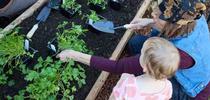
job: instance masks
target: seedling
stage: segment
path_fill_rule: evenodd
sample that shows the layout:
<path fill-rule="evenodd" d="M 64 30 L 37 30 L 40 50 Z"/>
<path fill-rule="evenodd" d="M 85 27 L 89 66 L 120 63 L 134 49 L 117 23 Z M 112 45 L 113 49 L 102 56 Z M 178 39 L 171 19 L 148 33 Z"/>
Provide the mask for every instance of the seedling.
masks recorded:
<path fill-rule="evenodd" d="M 72 49 L 78 51 L 85 52 L 89 52 L 89 51 L 86 46 L 84 41 L 78 38 L 82 35 L 84 35 L 84 34 L 87 30 L 82 28 L 82 26 L 81 25 L 77 25 L 73 23 L 72 22 L 71 28 L 66 28 L 67 25 L 69 25 L 69 23 L 65 21 L 63 23 L 59 24 L 57 28 L 58 32 L 55 34 L 57 34 L 57 38 L 53 38 L 52 40 L 48 42 L 47 48 L 49 49 L 50 53 L 53 57 L 57 55 L 60 51 L 67 49 Z"/>
<path fill-rule="evenodd" d="M 17 35 L 18 31 L 16 28 L 15 30 L 10 32 L 11 33 L 7 33 L 7 35 L 0 39 L 0 84 L 6 84 L 8 79 L 7 75 L 9 75 L 13 74 L 13 69 L 16 68 L 18 69 L 21 66 L 25 66 L 23 65 L 25 61 L 23 59 L 24 57 L 22 56 L 29 57 L 30 57 L 30 54 L 26 52 L 25 52 L 23 44 L 24 39 L 23 36 Z"/>
<path fill-rule="evenodd" d="M 88 19 L 88 20 L 92 20 L 94 22 L 100 21 L 102 19 L 101 16 L 97 15 L 97 13 L 95 11 L 91 10 L 91 13 L 88 15 L 86 15 Z"/>
<path fill-rule="evenodd" d="M 81 10 L 81 5 L 77 3 L 76 4 L 76 0 L 62 0 L 62 4 L 60 8 L 61 9 L 61 13 L 65 16 L 69 18 L 73 17 L 76 13 L 81 13 L 80 8 Z"/>

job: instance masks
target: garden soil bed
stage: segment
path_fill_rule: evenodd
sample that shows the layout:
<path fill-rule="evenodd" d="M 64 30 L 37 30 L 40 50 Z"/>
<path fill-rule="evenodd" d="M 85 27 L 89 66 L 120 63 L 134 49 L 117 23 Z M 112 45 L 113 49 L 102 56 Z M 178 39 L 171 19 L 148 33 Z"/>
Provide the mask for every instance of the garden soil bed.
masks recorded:
<path fill-rule="evenodd" d="M 57 11 L 52 11 L 49 17 L 45 23 L 40 23 L 38 30 L 37 30 L 32 38 L 31 46 L 35 49 L 39 51 L 38 53 L 30 63 L 29 61 L 28 67 L 33 67 L 35 63 L 36 65 L 36 60 L 39 56 L 46 57 L 50 54 L 47 48 L 47 43 L 56 36 L 57 29 L 56 29 L 59 24 L 60 23 L 64 21 L 73 22 L 76 24 L 79 24 L 86 28 L 88 28 L 87 27 L 86 23 L 85 25 L 86 19 L 81 20 L 83 16 L 75 16 L 71 19 L 66 18 Z M 111 55 L 118 43 L 125 31 L 126 30 L 118 30 L 115 35 L 111 34 L 95 33 L 90 32 L 90 31 L 86 33 L 84 37 L 80 37 L 87 43 L 88 48 L 94 52 L 94 55 L 103 56 L 109 58 Z M 109 20 L 114 21 L 114 22 L 116 26 L 121 25 L 128 23 L 132 20 L 141 4 L 142 0 L 125 0 L 123 9 L 119 11 L 112 10 L 111 8 L 107 7 L 107 9 L 99 14 L 108 19 Z M 89 68 L 86 66 L 84 66 L 86 70 L 86 74 L 87 76 L 86 81 L 86 85 L 84 86 L 80 89 L 78 91 L 75 95 L 75 100 L 84 100 L 87 95 L 98 77 L 100 73 L 98 70 Z M 0 86 L 0 99 L 4 99 L 7 95 L 13 96 L 18 93 L 18 91 L 24 88 L 27 84 L 24 80 L 20 73 L 21 72 L 16 71 L 13 76 L 9 77 L 15 80 L 15 85 L 10 87 L 8 86 Z M 39 13 L 37 11 L 32 17 L 28 18 L 18 26 L 22 28 L 21 29 L 20 33 L 25 35 L 32 27 L 37 21 L 36 22 L 36 17 Z M 87 0 L 77 0 L 78 3 L 82 5 L 82 15 L 90 14 L 90 10 L 87 5 Z"/>

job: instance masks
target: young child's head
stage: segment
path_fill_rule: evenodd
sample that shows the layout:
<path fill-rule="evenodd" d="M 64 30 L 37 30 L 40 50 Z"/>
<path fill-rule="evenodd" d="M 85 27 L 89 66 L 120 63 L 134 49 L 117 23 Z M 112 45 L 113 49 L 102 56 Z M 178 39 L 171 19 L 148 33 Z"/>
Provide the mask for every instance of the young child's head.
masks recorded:
<path fill-rule="evenodd" d="M 152 76 L 156 79 L 170 78 L 170 77 L 174 75 L 175 71 L 178 69 L 180 58 L 179 53 L 175 46 L 171 43 L 165 39 L 158 37 L 152 37 L 145 41 L 145 42 L 142 48 L 141 53 L 140 59 L 140 63 L 142 67 L 144 72 Z"/>

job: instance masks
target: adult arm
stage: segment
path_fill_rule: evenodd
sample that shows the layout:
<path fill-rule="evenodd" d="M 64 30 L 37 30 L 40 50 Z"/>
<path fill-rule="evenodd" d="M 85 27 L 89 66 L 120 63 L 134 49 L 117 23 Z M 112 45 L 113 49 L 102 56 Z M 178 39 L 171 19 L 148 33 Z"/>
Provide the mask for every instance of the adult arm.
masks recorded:
<path fill-rule="evenodd" d="M 82 53 L 72 50 L 65 50 L 58 54 L 58 57 L 63 61 L 67 61 L 69 58 L 74 60 L 85 64 L 91 67 L 101 70 L 106 71 L 112 73 L 118 74 L 125 73 L 136 74 L 140 74 L 144 71 L 142 71 L 142 67 L 140 66 L 139 57 L 140 55 L 133 56 L 131 57 L 127 57 L 114 61 L 115 60 L 110 60 L 106 58 L 103 57 L 93 56 L 86 54 Z M 194 63 L 193 59 L 186 53 L 184 51 L 180 50 L 179 49 L 181 60 L 179 69 L 186 69 L 192 66 Z"/>
<path fill-rule="evenodd" d="M 90 62 L 90 66 L 94 68 L 106 71 L 113 73 L 119 74 L 123 73 L 140 74 L 142 73 L 142 67 L 140 66 L 139 57 L 141 55 L 135 55 L 137 56 L 127 57 L 123 58 L 115 61 L 107 59 L 107 58 L 95 56 L 92 56 Z M 180 63 L 180 67 L 178 68 L 182 69 L 186 69 L 191 67 L 194 63 L 193 57 L 192 59 L 188 54 L 183 51 L 178 49 L 180 54 L 181 59 Z"/>
<path fill-rule="evenodd" d="M 119 74 L 123 73 L 138 74 L 142 74 L 143 72 L 142 67 L 140 65 L 139 60 L 139 56 L 141 55 L 135 55 L 137 56 L 127 57 L 123 58 L 115 61 L 114 60 L 110 60 L 106 58 L 102 57 L 94 56 L 91 57 L 90 63 L 90 67 L 91 67 L 105 71 L 112 73 Z"/>
<path fill-rule="evenodd" d="M 86 54 L 72 50 L 65 50 L 63 51 L 57 55 L 57 58 L 60 58 L 60 60 L 66 62 L 70 59 L 74 60 L 75 61 L 80 62 L 89 66 L 90 66 L 90 63 L 91 55 Z"/>
<path fill-rule="evenodd" d="M 124 73 L 139 74 L 137 73 L 141 74 L 142 73 L 142 69 L 139 62 L 139 55 L 134 56 L 130 57 L 123 58 L 119 60 L 116 61 L 107 59 L 107 58 L 95 56 L 93 56 L 79 52 L 72 50 L 65 50 L 56 56 L 61 59 L 60 60 L 65 62 L 69 60 L 67 59 L 72 59 L 76 61 L 80 62 L 89 66 L 93 68 L 94 68 L 105 71 L 118 74 Z"/>

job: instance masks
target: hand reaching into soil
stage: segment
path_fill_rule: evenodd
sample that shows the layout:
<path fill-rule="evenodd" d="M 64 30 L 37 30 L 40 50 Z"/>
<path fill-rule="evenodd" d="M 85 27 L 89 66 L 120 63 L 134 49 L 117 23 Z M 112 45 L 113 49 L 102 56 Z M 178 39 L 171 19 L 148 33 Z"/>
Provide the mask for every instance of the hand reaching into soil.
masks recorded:
<path fill-rule="evenodd" d="M 155 20 L 148 18 L 140 18 L 132 20 L 130 24 L 133 26 L 130 26 L 130 29 L 136 30 L 144 28 L 144 27 L 149 25 L 155 22 L 153 21 Z"/>
<path fill-rule="evenodd" d="M 85 54 L 77 51 L 71 50 L 65 50 L 63 51 L 56 56 L 58 59 L 59 57 L 61 61 L 66 62 L 70 59 L 80 62 L 87 65 L 91 65 L 90 64 L 91 55 Z"/>

